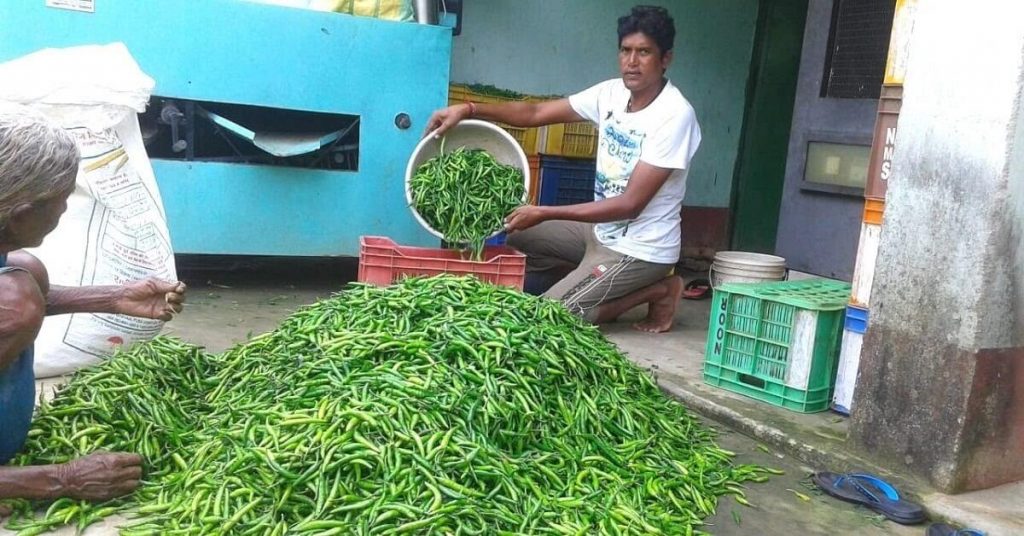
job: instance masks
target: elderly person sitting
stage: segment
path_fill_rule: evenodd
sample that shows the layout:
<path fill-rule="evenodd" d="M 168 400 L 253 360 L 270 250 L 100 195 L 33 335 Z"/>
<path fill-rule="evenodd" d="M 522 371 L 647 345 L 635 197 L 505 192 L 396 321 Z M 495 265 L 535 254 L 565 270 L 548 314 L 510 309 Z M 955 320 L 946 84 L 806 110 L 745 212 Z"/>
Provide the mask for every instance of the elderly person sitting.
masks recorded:
<path fill-rule="evenodd" d="M 90 500 L 104 500 L 129 493 L 138 486 L 142 460 L 138 455 L 123 453 L 96 453 L 59 465 L 16 467 L 3 466 L 23 447 L 29 429 L 34 407 L 33 342 L 39 331 L 44 315 L 82 312 L 113 313 L 165 320 L 181 310 L 185 289 L 182 283 L 148 279 L 117 286 L 65 287 L 49 284 L 46 270 L 39 260 L 19 248 L 39 246 L 47 234 L 54 230 L 75 187 L 79 155 L 74 139 L 66 132 L 24 106 L 0 105 L 0 498 L 51 499 L 62 497 Z"/>

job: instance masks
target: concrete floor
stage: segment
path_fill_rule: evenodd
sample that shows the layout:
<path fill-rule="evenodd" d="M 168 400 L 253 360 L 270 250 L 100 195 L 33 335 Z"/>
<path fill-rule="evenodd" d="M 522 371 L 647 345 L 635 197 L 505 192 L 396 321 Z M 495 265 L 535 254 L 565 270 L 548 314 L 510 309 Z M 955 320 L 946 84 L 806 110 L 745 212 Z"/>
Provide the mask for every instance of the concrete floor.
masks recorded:
<path fill-rule="evenodd" d="M 737 453 L 737 462 L 769 465 L 787 472 L 763 484 L 751 484 L 748 497 L 754 508 L 737 505 L 730 498 L 720 502 L 717 515 L 709 519 L 708 531 L 715 535 L 924 534 L 926 525 L 907 527 L 882 520 L 869 511 L 824 496 L 811 485 L 808 476 L 815 470 L 844 470 L 861 465 L 856 457 L 842 455 L 846 432 L 845 418 L 829 413 L 810 415 L 796 414 L 702 384 L 701 371 L 710 302 L 682 302 L 674 331 L 656 336 L 632 331 L 630 321 L 643 316 L 643 310 L 634 310 L 618 323 L 605 326 L 606 335 L 639 365 L 654 370 L 663 389 L 699 413 L 716 418 L 708 424 L 721 430 L 720 445 Z M 297 307 L 330 295 L 356 276 L 353 259 L 214 259 L 202 257 L 182 259 L 179 263 L 179 277 L 189 285 L 187 310 L 167 326 L 165 332 L 217 352 L 272 328 Z M 1016 508 L 1016 501 L 1024 496 L 1024 486 L 996 492 L 977 501 L 967 496 L 946 497 L 928 493 L 920 483 L 898 479 L 900 486 L 933 498 L 926 506 L 943 502 L 949 507 L 942 514 L 952 519 L 988 521 L 1010 511 L 1007 523 L 984 525 L 991 535 L 1024 534 L 1024 520 L 1016 519 L 1024 509 L 1024 501 Z M 87 535 L 111 533 L 116 519 L 86 531 Z M 1006 503 L 1002 509 L 991 510 L 992 501 Z M 965 509 L 974 516 L 954 514 Z"/>

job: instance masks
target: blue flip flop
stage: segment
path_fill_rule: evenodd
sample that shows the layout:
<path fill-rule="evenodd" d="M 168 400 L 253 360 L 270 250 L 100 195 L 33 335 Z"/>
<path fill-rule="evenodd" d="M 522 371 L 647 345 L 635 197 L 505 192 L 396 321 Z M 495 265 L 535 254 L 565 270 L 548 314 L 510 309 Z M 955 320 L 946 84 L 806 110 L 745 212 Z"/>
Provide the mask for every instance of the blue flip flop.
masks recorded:
<path fill-rule="evenodd" d="M 820 472 L 812 475 L 812 481 L 826 493 L 841 500 L 861 505 L 875 511 L 900 524 L 917 524 L 925 521 L 926 516 L 921 506 L 908 500 L 903 499 L 894 487 L 877 476 L 865 473 L 857 473 L 839 474 L 827 472 Z"/>
<path fill-rule="evenodd" d="M 957 529 L 950 525 L 943 523 L 936 523 L 929 526 L 926 535 L 929 536 L 986 536 L 983 532 L 973 529 Z"/>

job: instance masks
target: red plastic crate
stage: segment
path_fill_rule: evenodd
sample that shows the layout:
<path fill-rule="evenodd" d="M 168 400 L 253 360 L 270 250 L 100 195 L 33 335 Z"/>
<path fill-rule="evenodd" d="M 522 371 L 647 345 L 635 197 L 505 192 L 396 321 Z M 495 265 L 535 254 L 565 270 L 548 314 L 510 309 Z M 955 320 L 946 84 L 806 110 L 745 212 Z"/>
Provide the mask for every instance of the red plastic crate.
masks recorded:
<path fill-rule="evenodd" d="M 456 250 L 400 246 L 387 237 L 363 236 L 360 240 L 360 255 L 357 281 L 382 286 L 389 285 L 403 277 L 416 276 L 429 276 L 442 274 L 473 275 L 486 282 L 522 289 L 524 281 L 526 260 L 525 256 L 514 249 L 506 246 L 488 246 L 484 248 L 482 262 L 463 259 L 464 252 Z"/>

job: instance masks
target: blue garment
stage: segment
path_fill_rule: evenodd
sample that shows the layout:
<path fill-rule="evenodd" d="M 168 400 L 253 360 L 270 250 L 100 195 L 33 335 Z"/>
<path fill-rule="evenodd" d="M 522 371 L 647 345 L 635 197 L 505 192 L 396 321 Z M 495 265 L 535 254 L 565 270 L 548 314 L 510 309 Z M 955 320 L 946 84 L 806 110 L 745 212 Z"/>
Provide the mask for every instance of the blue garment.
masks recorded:
<path fill-rule="evenodd" d="M 33 348 L 30 344 L 10 366 L 0 371 L 0 465 L 7 463 L 23 446 L 30 428 L 34 408 L 35 388 L 33 365 Z M 0 268 L 6 265 L 6 254 L 0 254 Z"/>

